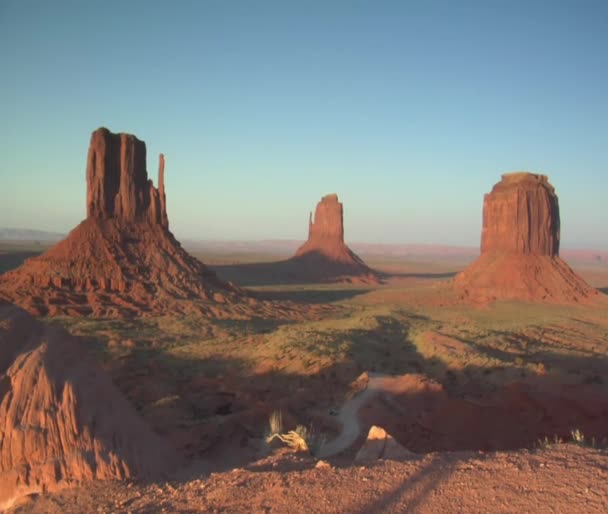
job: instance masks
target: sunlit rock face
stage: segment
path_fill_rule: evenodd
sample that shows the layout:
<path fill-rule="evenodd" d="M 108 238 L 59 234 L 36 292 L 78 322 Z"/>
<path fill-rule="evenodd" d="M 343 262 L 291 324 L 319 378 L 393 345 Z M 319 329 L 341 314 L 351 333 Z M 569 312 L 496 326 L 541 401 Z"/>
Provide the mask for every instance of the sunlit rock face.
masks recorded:
<path fill-rule="evenodd" d="M 456 276 L 453 282 L 454 287 L 463 300 L 484 304 L 495 300 L 508 299 L 547 303 L 575 303 L 586 302 L 597 298 L 599 294 L 581 278 L 559 257 L 560 219 L 558 198 L 546 175 L 518 172 L 503 175 L 501 181 L 494 186 L 491 192 L 485 195 L 483 210 L 483 222 L 480 257 L 465 270 Z"/>
<path fill-rule="evenodd" d="M 484 199 L 481 253 L 489 253 L 557 256 L 559 252 L 560 230 L 560 221 L 558 199 L 553 187 L 548 181 L 547 176 L 529 173 L 510 173 L 502 176 L 502 180 L 495 185 L 490 193 L 486 194 Z"/>

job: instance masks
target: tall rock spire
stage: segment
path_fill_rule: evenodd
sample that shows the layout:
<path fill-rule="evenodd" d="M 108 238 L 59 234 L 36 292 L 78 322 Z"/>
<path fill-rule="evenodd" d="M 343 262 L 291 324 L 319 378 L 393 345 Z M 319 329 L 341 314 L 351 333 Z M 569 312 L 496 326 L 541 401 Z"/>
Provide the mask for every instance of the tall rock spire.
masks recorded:
<path fill-rule="evenodd" d="M 309 222 L 309 238 L 297 251 L 292 261 L 302 266 L 301 276 L 306 276 L 312 280 L 321 280 L 348 279 L 348 277 L 364 277 L 365 281 L 374 282 L 379 278 L 344 242 L 343 207 L 336 194 L 330 194 L 323 197 L 316 207 L 314 217 L 310 213 Z"/>
<path fill-rule="evenodd" d="M 146 147 L 144 142 L 129 134 L 115 134 L 103 127 L 92 133 L 87 160 L 87 217 L 98 219 L 115 219 L 128 223 L 145 221 L 168 227 L 164 193 L 164 158 L 161 153 L 159 169 L 159 183 L 162 177 L 163 185 L 157 190 L 149 179 L 146 167 Z"/>

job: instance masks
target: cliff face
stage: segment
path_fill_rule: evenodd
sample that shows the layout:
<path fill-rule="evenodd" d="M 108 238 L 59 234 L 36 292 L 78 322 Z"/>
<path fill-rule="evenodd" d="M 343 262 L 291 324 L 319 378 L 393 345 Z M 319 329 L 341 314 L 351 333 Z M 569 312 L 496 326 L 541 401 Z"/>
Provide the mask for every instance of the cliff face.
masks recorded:
<path fill-rule="evenodd" d="M 513 299 L 533 302 L 556 303 L 578 303 L 595 298 L 598 293 L 583 280 L 559 257 L 560 221 L 558 198 L 553 187 L 546 176 L 529 173 L 513 173 L 503 175 L 501 180 L 484 199 L 481 256 L 465 270 L 455 277 L 453 284 L 463 299 L 477 303 L 486 303 L 501 299 Z"/>
<path fill-rule="evenodd" d="M 557 256 L 559 252 L 560 232 L 560 221 L 558 199 L 554 189 L 548 181 L 547 176 L 528 173 L 513 173 L 503 175 L 501 180 L 484 199 L 481 252 L 486 253 Z"/>
<path fill-rule="evenodd" d="M 344 244 L 343 211 L 343 205 L 339 202 L 337 194 L 331 194 L 323 197 L 317 205 L 315 210 L 314 221 L 311 213 L 309 221 L 309 242 L 316 242 L 320 245 L 324 245 L 335 244 L 335 245 Z"/>
<path fill-rule="evenodd" d="M 87 160 L 87 217 L 101 220 L 114 219 L 129 223 L 144 221 L 168 228 L 168 221 L 164 185 L 164 157 L 161 153 L 159 160 L 159 188 L 155 188 L 147 173 L 146 166 L 146 147 L 144 142 L 129 134 L 114 134 L 104 128 L 100 128 L 92 134 Z"/>
<path fill-rule="evenodd" d="M 94 479 L 159 478 L 176 464 L 176 455 L 144 422 L 101 370 L 81 352 L 81 344 L 63 330 L 45 325 L 14 306 L 0 303 L 0 509 L 7 508 L 20 496 L 47 491 Z"/>

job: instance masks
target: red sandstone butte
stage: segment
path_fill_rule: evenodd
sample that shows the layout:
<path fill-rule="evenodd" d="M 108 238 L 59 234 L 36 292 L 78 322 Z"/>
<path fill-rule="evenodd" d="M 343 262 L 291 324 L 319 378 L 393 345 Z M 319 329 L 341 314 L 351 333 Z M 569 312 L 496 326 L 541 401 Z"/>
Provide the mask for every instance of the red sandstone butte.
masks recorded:
<path fill-rule="evenodd" d="M 88 315 L 108 317 L 160 314 L 170 312 L 192 312 L 210 316 L 245 315 L 254 301 L 237 288 L 222 281 L 202 263 L 188 254 L 169 230 L 164 183 L 165 159 L 160 154 L 158 188 L 148 179 L 145 144 L 131 134 L 115 134 L 102 127 L 92 133 L 87 160 L 87 217 L 62 241 L 40 256 L 29 259 L 19 268 L 0 276 L 0 295 L 37 315 Z"/>
<path fill-rule="evenodd" d="M 62 329 L 45 325 L 17 307 L 0 303 L 0 510 L 7 509 L 21 496 L 55 490 L 92 479 L 122 479 L 136 477 L 143 479 L 161 479 L 177 465 L 176 453 L 147 426 L 106 375 L 83 353 L 77 340 Z"/>
<path fill-rule="evenodd" d="M 481 256 L 454 279 L 454 286 L 464 299 L 485 303 L 495 300 L 508 299 L 550 303 L 577 303 L 587 301 L 597 296 L 598 292 L 590 286 L 581 278 L 559 257 L 560 223 L 558 199 L 553 187 L 548 181 L 548 176 L 524 172 L 503 174 L 501 181 L 484 198 Z"/>
<path fill-rule="evenodd" d="M 330 194 L 323 197 L 316 207 L 314 220 L 311 212 L 309 219 L 309 236 L 307 241 L 297 250 L 296 255 L 290 260 L 300 265 L 304 274 L 309 275 L 311 280 L 352 280 L 376 282 L 377 276 L 344 242 L 343 207 L 336 194 Z"/>

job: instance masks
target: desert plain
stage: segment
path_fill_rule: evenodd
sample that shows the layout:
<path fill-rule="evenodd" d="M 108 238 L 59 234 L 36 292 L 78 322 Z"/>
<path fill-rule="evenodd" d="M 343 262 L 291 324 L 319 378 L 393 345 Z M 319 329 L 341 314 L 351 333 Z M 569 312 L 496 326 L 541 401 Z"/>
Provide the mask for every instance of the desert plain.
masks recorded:
<path fill-rule="evenodd" d="M 20 498 L 12 508 L 17 512 L 329 512 L 601 512 L 607 509 L 608 425 L 607 305 L 558 305 L 503 300 L 474 308 L 459 301 L 445 285 L 475 258 L 475 249 L 433 247 L 353 245 L 368 265 L 383 276 L 379 283 L 294 283 L 279 276 L 272 280 L 272 269 L 290 257 L 298 244 L 290 242 L 251 243 L 189 242 L 183 247 L 210 267 L 223 280 L 245 285 L 255 299 L 288 305 L 286 316 L 237 318 L 174 314 L 117 319 L 59 315 L 45 320 L 78 336 L 79 345 L 103 368 L 144 421 L 176 450 L 181 463 L 162 479 L 90 482 L 49 494 L 36 493 Z M 565 251 L 561 253 L 587 283 L 605 293 L 608 289 L 608 255 L 599 252 Z M 3 272 L 46 250 L 47 243 L 4 241 L 1 246 L 0 264 Z M 373 425 L 384 428 L 410 454 L 382 457 L 382 448 L 356 458 Z M 284 433 L 304 426 L 310 448 L 301 452 L 279 442 L 266 443 L 271 416 L 280 411 Z"/>
<path fill-rule="evenodd" d="M 406 245 L 347 245 L 345 237 L 344 206 L 336 193 L 324 195 L 310 214 L 306 242 L 179 242 L 171 231 L 164 183 L 166 158 L 160 154 L 157 187 L 149 177 L 145 143 L 133 135 L 100 128 L 92 133 L 86 163 L 86 218 L 60 241 L 4 241 L 0 252 L 0 508 L 15 512 L 495 512 L 527 511 L 602 512 L 607 508 L 608 388 L 606 345 L 608 334 L 608 256 L 604 251 L 560 251 L 561 223 L 557 193 L 546 175 L 524 172 L 505 173 L 484 198 L 480 249 Z"/>

